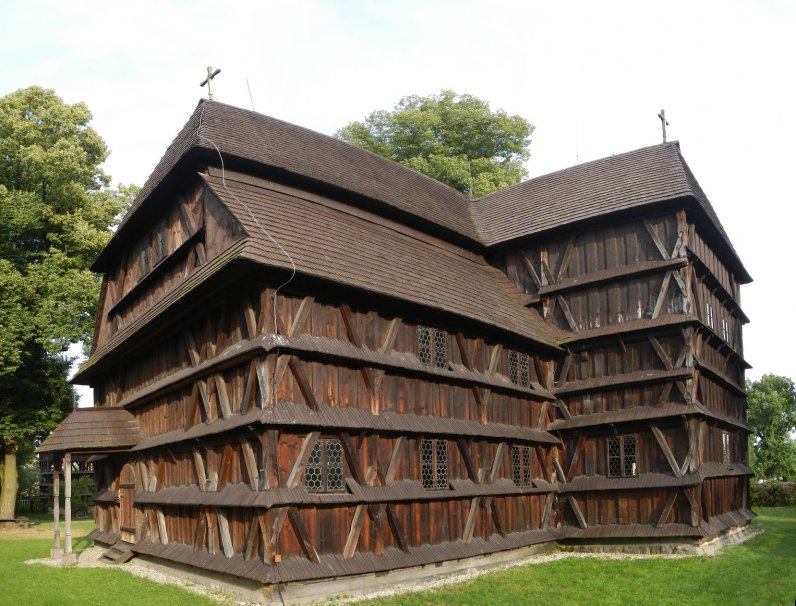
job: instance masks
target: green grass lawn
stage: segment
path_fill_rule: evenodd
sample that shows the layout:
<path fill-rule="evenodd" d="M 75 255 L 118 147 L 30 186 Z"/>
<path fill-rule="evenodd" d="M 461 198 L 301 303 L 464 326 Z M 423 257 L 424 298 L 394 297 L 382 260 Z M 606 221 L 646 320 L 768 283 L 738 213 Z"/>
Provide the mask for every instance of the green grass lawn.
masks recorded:
<path fill-rule="evenodd" d="M 654 558 L 627 560 L 604 560 L 596 558 L 567 559 L 521 567 L 481 577 L 473 581 L 430 592 L 411 594 L 370 602 L 377 605 L 466 604 L 590 604 L 630 604 L 727 605 L 731 604 L 790 605 L 796 603 L 796 507 L 782 508 L 756 508 L 760 516 L 753 521 L 753 527 L 763 528 L 765 532 L 741 545 L 727 549 L 717 556 L 674 559 Z"/>
<path fill-rule="evenodd" d="M 52 542 L 53 523 L 39 516 L 30 516 L 32 521 L 39 522 L 27 530 L 0 533 L 0 605 L 19 606 L 46 606 L 75 605 L 86 606 L 105 605 L 122 606 L 126 605 L 145 606 L 165 604 L 172 606 L 219 606 L 216 602 L 172 585 L 161 585 L 112 568 L 102 568 L 54 567 L 24 564 L 25 560 L 48 557 Z M 83 519 L 73 522 L 73 548 L 76 552 L 91 546 L 93 541 L 84 537 L 93 527 L 93 520 Z M 64 529 L 62 520 L 61 525 L 62 547 Z"/>
<path fill-rule="evenodd" d="M 759 517 L 752 523 L 766 532 L 743 544 L 726 550 L 719 556 L 676 559 L 653 558 L 632 560 L 570 559 L 521 567 L 481 577 L 471 582 L 450 586 L 438 591 L 404 595 L 370 603 L 382 605 L 451 604 L 529 604 L 547 601 L 556 604 L 673 604 L 694 605 L 739 604 L 790 605 L 796 602 L 796 507 L 782 508 L 758 508 Z M 0 605 L 26 606 L 43 605 L 134 605 L 204 606 L 218 603 L 173 586 L 159 585 L 115 569 L 55 568 L 24 564 L 24 560 L 48 556 L 52 541 L 52 523 L 43 522 L 29 531 L 0 535 Z M 75 522 L 74 536 L 86 535 L 92 526 L 90 519 Z M 91 546 L 90 539 L 79 538 L 74 540 L 75 551 Z"/>

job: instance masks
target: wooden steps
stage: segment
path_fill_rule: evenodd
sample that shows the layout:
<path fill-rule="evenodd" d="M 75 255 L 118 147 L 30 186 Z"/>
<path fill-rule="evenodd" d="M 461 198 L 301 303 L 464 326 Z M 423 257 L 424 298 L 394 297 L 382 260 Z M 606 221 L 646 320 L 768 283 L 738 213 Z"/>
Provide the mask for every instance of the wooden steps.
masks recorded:
<path fill-rule="evenodd" d="M 130 560 L 134 555 L 131 549 L 134 544 L 119 540 L 113 545 L 103 553 L 101 560 L 107 563 L 118 564 L 122 564 Z"/>

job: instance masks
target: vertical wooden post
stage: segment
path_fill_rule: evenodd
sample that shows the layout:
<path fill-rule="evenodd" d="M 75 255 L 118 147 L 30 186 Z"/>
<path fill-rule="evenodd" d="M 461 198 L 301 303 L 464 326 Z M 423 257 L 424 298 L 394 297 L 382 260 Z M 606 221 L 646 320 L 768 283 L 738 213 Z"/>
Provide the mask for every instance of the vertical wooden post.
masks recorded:
<path fill-rule="evenodd" d="M 75 563 L 76 559 L 72 551 L 71 522 L 71 468 L 72 462 L 71 457 L 71 453 L 67 452 L 64 456 L 65 491 L 64 495 L 65 505 L 64 518 L 65 516 L 65 549 L 63 557 L 63 565 Z"/>
<path fill-rule="evenodd" d="M 60 476 L 59 469 L 60 461 L 55 457 L 53 465 L 53 496 L 54 500 L 53 504 L 54 538 L 53 547 L 51 550 L 51 559 L 56 560 L 62 559 L 63 553 L 60 544 L 60 527 L 59 529 L 60 513 L 59 501 L 60 497 Z"/>

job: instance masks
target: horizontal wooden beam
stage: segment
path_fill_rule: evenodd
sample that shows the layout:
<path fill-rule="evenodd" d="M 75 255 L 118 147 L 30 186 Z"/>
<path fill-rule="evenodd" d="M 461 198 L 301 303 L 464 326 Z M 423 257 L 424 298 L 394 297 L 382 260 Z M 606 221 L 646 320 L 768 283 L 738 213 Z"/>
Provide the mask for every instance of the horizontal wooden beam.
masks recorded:
<path fill-rule="evenodd" d="M 650 383 L 692 378 L 694 371 L 690 368 L 676 368 L 669 370 L 646 370 L 622 374 L 578 380 L 563 384 L 553 390 L 556 396 L 569 395 L 584 392 L 591 392 Z"/>
<path fill-rule="evenodd" d="M 270 333 L 236 343 L 214 357 L 195 366 L 184 369 L 139 390 L 120 401 L 116 406 L 126 408 L 139 406 L 217 372 L 247 363 L 252 359 L 277 350 L 285 354 L 301 355 L 302 360 L 338 361 L 343 364 L 355 367 L 381 368 L 392 375 L 418 377 L 441 383 L 485 388 L 515 396 L 541 401 L 554 399 L 551 393 L 542 390 L 527 388 L 511 383 L 508 378 L 496 375 L 494 371 L 483 372 L 464 369 L 439 369 L 425 365 L 401 352 L 371 351 L 340 340 L 306 335 L 290 338 Z"/>
<path fill-rule="evenodd" d="M 539 486 L 518 487 L 509 478 L 501 478 L 492 483 L 476 483 L 469 480 L 452 480 L 448 490 L 426 490 L 420 480 L 402 480 L 390 486 L 370 486 L 360 487 L 349 479 L 347 483 L 352 492 L 324 493 L 322 501 L 324 505 L 350 507 L 359 505 L 384 504 L 411 502 L 441 502 L 479 497 L 484 499 L 526 495 L 540 495 L 556 492 L 554 486 L 539 478 L 532 481 Z M 172 490 L 168 488 L 152 493 L 140 493 L 137 502 L 143 505 L 182 505 L 192 507 L 240 507 L 241 491 L 230 487 L 220 492 L 201 492 L 196 486 L 182 486 Z M 288 490 L 286 486 L 257 492 L 252 491 L 247 499 L 247 507 L 258 509 L 269 509 L 281 507 L 306 506 L 318 506 L 318 498 L 304 491 Z M 304 476 L 302 470 L 298 475 L 298 489 Z"/>
<path fill-rule="evenodd" d="M 646 274 L 655 273 L 685 266 L 687 263 L 687 259 L 671 259 L 642 262 L 618 267 L 614 269 L 597 271 L 573 278 L 565 279 L 539 288 L 538 292 L 540 297 L 556 295 L 564 292 L 596 286 L 605 282 L 612 282 L 632 279 Z"/>
<path fill-rule="evenodd" d="M 361 408 L 324 405 L 319 407 L 317 415 L 312 415 L 311 409 L 302 404 L 291 402 L 283 402 L 265 410 L 254 409 L 245 415 L 234 415 L 228 419 L 217 419 L 211 423 L 196 425 L 187 430 L 180 429 L 145 438 L 131 449 L 136 452 L 199 439 L 205 440 L 212 436 L 238 430 L 242 427 L 265 424 L 273 428 L 286 428 L 292 431 L 303 431 L 307 428 L 317 428 L 334 432 L 371 430 L 378 433 L 403 433 L 409 435 L 430 435 L 455 439 L 463 436 L 491 441 L 509 440 L 527 443 L 558 444 L 558 439 L 547 431 L 513 425 L 493 423 L 484 424 L 479 421 L 435 418 L 434 427 L 429 428 L 423 424 L 423 415 L 393 412 L 364 416 Z"/>

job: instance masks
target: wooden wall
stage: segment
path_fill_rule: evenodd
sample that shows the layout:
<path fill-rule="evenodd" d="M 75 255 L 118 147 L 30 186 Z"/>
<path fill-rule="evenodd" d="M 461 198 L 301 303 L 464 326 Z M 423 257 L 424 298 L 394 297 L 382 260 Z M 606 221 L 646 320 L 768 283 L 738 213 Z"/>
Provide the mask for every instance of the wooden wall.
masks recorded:
<path fill-rule="evenodd" d="M 744 477 L 709 479 L 718 506 L 701 510 L 696 492 L 673 497 L 680 489 L 666 488 L 666 476 L 673 478 L 695 472 L 702 463 L 724 463 L 722 433 L 730 443 L 730 463 L 746 463 L 746 433 L 736 425 L 692 417 L 685 423 L 653 410 L 666 406 L 673 411 L 698 403 L 741 424 L 745 421 L 744 367 L 741 328 L 746 319 L 739 305 L 740 289 L 735 276 L 701 236 L 701 227 L 690 220 L 685 210 L 648 214 L 607 225 L 604 221 L 585 226 L 568 234 L 536 239 L 493 260 L 550 323 L 570 335 L 564 346 L 568 353 L 554 362 L 557 420 L 602 415 L 582 428 L 561 429 L 562 446 L 553 452 L 560 466 L 555 475 L 564 492 L 557 496 L 557 510 L 566 524 L 584 529 L 591 525 L 687 523 L 693 525 L 737 503 Z M 636 436 L 638 478 L 608 478 L 607 441 L 616 434 Z M 639 420 L 653 415 L 654 421 Z"/>
<path fill-rule="evenodd" d="M 510 381 L 510 350 L 482 336 L 451 331 L 449 326 L 430 325 L 432 331 L 443 331 L 447 363 L 441 368 L 420 363 L 417 320 L 294 293 L 287 294 L 251 284 L 244 289 L 228 292 L 172 328 L 146 354 L 120 365 L 94 393 L 103 406 L 124 405 L 134 413 L 146 439 L 162 439 L 140 453 L 136 469 L 142 489 L 138 499 L 139 539 L 183 543 L 229 554 L 255 550 L 263 558 L 342 554 L 351 557 L 352 550 L 377 553 L 394 546 L 403 549 L 543 529 L 546 508 L 551 522 L 550 444 L 533 440 L 534 432 L 551 418 L 549 406 L 553 360 L 529 352 L 526 386 Z M 371 415 L 407 415 L 469 423 L 474 435 L 459 435 L 456 428 L 428 430 L 417 420 L 386 430 L 367 429 L 335 416 L 342 425 L 321 430 L 305 421 L 270 425 L 259 418 L 233 431 L 224 428 L 238 416 L 294 404 L 308 410 L 341 411 L 354 408 Z M 342 439 L 346 453 L 344 468 L 349 491 L 311 497 L 303 487 L 303 472 L 312 443 L 321 438 Z M 447 490 L 423 490 L 420 447 L 423 437 L 447 443 Z M 544 480 L 542 487 L 513 485 L 511 446 L 517 444 L 533 447 L 531 477 Z M 508 439 L 487 428 L 495 424 L 527 429 L 526 437 Z M 252 346 L 276 331 L 287 341 L 278 351 Z M 266 534 L 251 548 L 251 528 L 267 517 Z M 245 505 L 262 492 L 273 491 L 275 505 Z M 221 501 L 212 507 L 195 504 L 207 492 L 219 493 Z M 352 484 L 368 494 L 365 504 L 349 496 Z M 200 429 L 204 434 L 199 440 L 182 441 L 183 432 Z M 242 347 L 249 353 L 228 357 Z M 484 493 L 479 484 L 494 486 Z"/>
<path fill-rule="evenodd" d="M 192 189 L 170 201 L 164 201 L 162 208 L 148 231 L 143 233 L 138 241 L 129 245 L 117 266 L 104 277 L 98 311 L 98 319 L 93 348 L 100 347 L 122 328 L 135 320 L 193 273 L 195 269 L 206 264 L 244 235 L 243 229 L 217 199 L 201 184 L 197 183 Z"/>

